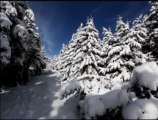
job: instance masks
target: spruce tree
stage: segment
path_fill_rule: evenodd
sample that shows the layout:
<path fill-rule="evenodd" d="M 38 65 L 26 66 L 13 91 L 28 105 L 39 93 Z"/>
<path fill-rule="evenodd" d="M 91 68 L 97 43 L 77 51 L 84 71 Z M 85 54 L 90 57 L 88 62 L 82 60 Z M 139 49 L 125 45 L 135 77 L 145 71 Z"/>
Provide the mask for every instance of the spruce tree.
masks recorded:
<path fill-rule="evenodd" d="M 109 29 L 107 29 L 103 27 L 103 39 L 102 43 L 103 51 L 105 54 L 105 58 L 102 60 L 104 60 L 104 64 L 105 64 L 103 69 L 102 67 L 102 74 L 103 72 L 105 76 L 106 70 L 106 65 L 107 67 L 106 62 L 108 59 L 108 53 L 109 51 L 112 47 L 116 40 L 115 37 L 111 31 L 110 27 Z"/>
<path fill-rule="evenodd" d="M 28 31 L 31 39 L 28 40 L 28 45 L 30 46 L 28 50 L 28 54 L 29 53 L 27 58 L 28 60 L 26 61 L 33 61 L 27 64 L 31 64 L 35 69 L 35 72 L 38 76 L 41 72 L 41 69 L 46 67 L 44 60 L 43 62 L 44 58 L 44 50 L 42 49 L 42 45 L 40 44 L 42 44 L 40 40 L 39 34 L 36 32 L 37 28 L 35 23 L 35 19 L 33 11 L 30 8 L 26 9 L 25 13 L 24 20 L 27 26 Z"/>
<path fill-rule="evenodd" d="M 13 3 L 12 5 L 11 2 L 7 1 L 1 1 L 0 4 L 0 12 L 1 26 L 0 31 L 1 33 L 0 46 L 1 44 L 0 49 L 1 49 L 0 52 L 1 59 L 0 62 L 1 70 L 0 74 L 2 79 L 2 83 L 1 86 L 6 85 L 7 83 L 7 85 L 11 84 L 14 85 L 16 84 L 14 80 L 13 78 L 13 80 L 9 80 L 8 78 L 8 74 L 11 68 L 12 60 L 12 52 L 13 54 L 12 49 L 13 49 L 12 46 L 13 46 L 12 41 L 13 26 L 15 26 L 13 21 L 16 16 L 17 18 L 17 11 Z"/>
<path fill-rule="evenodd" d="M 81 86 L 82 93 L 87 93 L 85 94 L 92 92 L 97 93 L 102 91 L 106 87 L 108 83 L 105 81 L 104 77 L 105 71 L 104 73 L 105 67 L 104 69 L 105 63 L 105 54 L 102 49 L 101 40 L 100 40 L 98 31 L 95 27 L 93 20 L 93 18 L 92 17 L 87 19 L 87 23 L 84 27 L 82 23 L 81 24 L 74 34 L 73 34 L 71 39 L 69 43 L 66 48 L 66 50 L 64 46 L 59 55 L 55 60 L 56 62 L 59 66 L 57 67 L 61 74 L 63 83 L 71 84 L 76 83 L 75 81 L 77 80 Z M 72 87 L 73 85 L 75 89 L 75 87 L 73 84 Z"/>
<path fill-rule="evenodd" d="M 132 25 L 132 29 L 131 27 L 130 32 L 127 36 L 128 37 L 126 41 L 125 40 L 125 44 L 129 45 L 130 47 L 130 49 L 132 53 L 132 58 L 131 58 L 134 64 L 133 68 L 135 66 L 137 66 L 149 60 L 148 56 L 147 55 L 142 53 L 142 48 L 143 44 L 147 41 L 145 41 L 147 36 L 147 30 L 143 21 L 143 17 L 141 14 L 139 17 L 135 19 Z"/>
<path fill-rule="evenodd" d="M 79 38 L 82 27 L 83 29 L 83 25 L 81 22 L 81 24 L 77 30 L 76 29 L 76 33 L 73 34 L 71 39 L 68 45 L 63 44 L 62 49 L 59 55 L 56 59 L 55 62 L 56 60 L 56 69 L 59 70 L 62 75 L 62 78 L 60 78 L 64 81 L 67 80 L 71 77 L 70 70 L 72 63 L 72 62 L 75 52 L 77 49 L 76 50 L 77 42 L 76 43 L 75 39 Z"/>
<path fill-rule="evenodd" d="M 63 49 L 62 47 L 61 54 L 59 60 L 59 65 L 58 63 L 59 67 L 60 68 L 58 68 L 62 75 L 62 79 L 64 80 L 68 79 L 69 75 L 70 65 L 71 64 L 70 55 L 71 55 L 70 52 L 68 45 L 63 44 Z"/>
<path fill-rule="evenodd" d="M 149 3 L 151 4 L 150 15 L 147 17 L 145 22 L 148 30 L 148 35 L 147 39 L 148 43 L 146 45 L 145 43 L 144 50 L 144 51 L 151 52 L 152 56 L 154 57 L 157 62 L 158 58 L 158 2 L 156 1 L 150 1 Z"/>
<path fill-rule="evenodd" d="M 115 82 L 120 82 L 129 80 L 130 77 L 129 74 L 130 71 L 127 70 L 125 66 L 126 62 L 128 62 L 129 61 L 125 59 L 128 58 L 128 54 L 131 52 L 129 46 L 124 44 L 124 40 L 125 42 L 127 39 L 127 35 L 129 32 L 129 26 L 128 22 L 126 23 L 123 22 L 122 17 L 119 17 L 117 23 L 115 37 L 112 41 L 111 39 L 112 45 L 112 46 L 108 51 L 108 55 L 106 61 L 106 77 L 112 81 L 113 81 L 113 84 L 115 84 Z"/>
<path fill-rule="evenodd" d="M 114 38 L 113 34 L 112 33 L 110 28 L 108 29 L 107 29 L 103 27 L 103 46 L 104 46 L 106 50 L 111 48 L 112 43 L 111 43 Z"/>
<path fill-rule="evenodd" d="M 101 44 L 100 42 L 98 30 L 96 29 L 94 24 L 93 22 L 93 18 L 89 18 L 87 21 L 86 26 L 82 28 L 81 26 L 80 29 L 78 31 L 75 39 L 73 39 L 74 46 L 73 50 L 75 53 L 73 55 L 72 60 L 73 58 L 72 62 L 70 74 L 73 77 L 78 77 L 78 76 L 87 74 L 94 75 L 99 75 L 99 66 L 101 66 L 101 60 L 100 62 L 101 56 L 105 55 L 104 54 L 101 50 Z"/>
<path fill-rule="evenodd" d="M 12 86 L 16 86 L 18 82 L 18 84 L 26 84 L 29 79 L 30 73 L 30 66 L 33 65 L 35 69 L 34 70 L 36 71 L 38 65 L 38 73 L 40 73 L 41 68 L 45 68 L 45 64 L 43 60 L 44 58 L 44 52 L 42 52 L 42 49 L 40 39 L 38 34 L 35 30 L 36 28 L 34 15 L 32 10 L 30 9 L 25 1 L 1 1 L 0 8 L 1 30 L 0 28 L 1 34 L 1 38 L 0 42 L 2 43 L 0 47 L 1 50 L 0 53 L 1 58 L 0 61 L 1 66 L 3 66 L 1 70 L 1 75 L 3 79 L 3 85 Z M 12 79 L 8 78 L 9 75 Z"/>

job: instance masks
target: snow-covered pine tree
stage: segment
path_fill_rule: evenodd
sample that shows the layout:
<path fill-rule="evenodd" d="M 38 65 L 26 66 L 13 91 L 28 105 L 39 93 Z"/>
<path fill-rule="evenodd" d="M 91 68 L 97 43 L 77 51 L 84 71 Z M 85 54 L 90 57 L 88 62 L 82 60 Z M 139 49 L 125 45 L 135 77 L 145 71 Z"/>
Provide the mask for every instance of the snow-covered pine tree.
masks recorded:
<path fill-rule="evenodd" d="M 146 62 L 149 59 L 148 56 L 142 53 L 142 46 L 145 42 L 145 40 L 147 36 L 147 30 L 144 25 L 142 15 L 140 15 L 135 21 L 134 19 L 133 25 L 132 27 L 124 38 L 122 42 L 123 42 L 122 45 L 123 45 L 122 48 L 123 48 L 121 52 L 120 50 L 119 56 L 120 54 L 120 58 L 122 61 L 121 66 L 122 72 L 119 74 L 123 77 L 120 78 L 124 81 L 128 81 L 130 79 L 130 75 L 134 67 Z M 129 26 L 128 23 L 127 25 Z"/>
<path fill-rule="evenodd" d="M 17 12 L 13 6 L 7 1 L 1 1 L 0 4 L 0 39 L 1 37 L 0 42 L 0 64 L 1 64 L 0 66 L 3 67 L 3 65 L 6 65 L 10 63 L 11 52 L 11 48 L 10 41 L 11 43 L 10 33 L 12 24 L 13 24 L 10 18 L 8 17 L 17 15 Z M 13 11 L 8 10 L 7 8 L 13 9 L 11 10 Z"/>
<path fill-rule="evenodd" d="M 94 75 L 99 75 L 99 66 L 101 63 L 101 56 L 105 55 L 104 54 L 101 50 L 101 44 L 100 42 L 98 30 L 95 27 L 93 22 L 93 18 L 89 18 L 87 21 L 86 26 L 82 28 L 81 26 L 79 31 L 78 29 L 78 31 L 76 37 L 72 42 L 73 42 L 74 46 L 72 44 L 73 50 L 75 52 L 72 58 L 73 58 L 72 63 L 70 74 L 73 77 L 78 77 L 78 76 L 87 74 Z"/>
<path fill-rule="evenodd" d="M 67 79 L 68 81 L 64 86 L 63 90 L 61 90 L 61 93 L 63 97 L 73 93 L 74 91 L 78 91 L 79 92 L 81 96 L 90 93 L 102 93 L 105 89 L 107 90 L 109 85 L 109 81 L 105 80 L 104 74 L 101 72 L 101 68 L 104 68 L 104 62 L 103 58 L 105 57 L 105 53 L 102 50 L 101 40 L 99 39 L 99 35 L 98 31 L 95 27 L 93 20 L 93 18 L 89 18 L 86 24 L 83 28 L 81 23 L 81 25 L 75 34 L 73 34 L 73 36 L 71 40 L 69 46 L 68 44 L 69 50 L 69 55 L 71 63 L 69 67 L 68 65 L 69 73 L 67 74 L 69 74 Z"/>
<path fill-rule="evenodd" d="M 61 56 L 61 60 L 58 61 L 62 62 L 58 65 L 61 65 L 58 67 L 63 67 L 59 69 L 65 68 L 66 64 L 65 66 L 66 62 L 68 62 L 66 59 L 68 55 L 67 51 L 69 50 L 68 46 L 64 44 L 62 45 Z"/>
<path fill-rule="evenodd" d="M 61 79 L 64 81 L 68 79 L 69 75 L 69 72 L 71 63 L 71 59 L 70 59 L 72 54 L 71 53 L 70 49 L 69 49 L 68 45 L 63 44 L 63 49 L 62 47 L 61 53 L 58 64 L 59 67 L 58 68 L 61 74 L 62 74 L 61 78 L 62 77 Z"/>
<path fill-rule="evenodd" d="M 103 36 L 102 45 L 103 51 L 105 54 L 105 58 L 103 64 L 104 62 L 105 64 L 108 57 L 108 53 L 111 48 L 112 48 L 114 42 L 115 44 L 116 40 L 115 37 L 111 31 L 110 27 L 109 29 L 105 29 L 107 28 L 103 27 Z M 105 76 L 106 68 L 106 63 L 104 67 L 103 69 L 102 67 L 102 74 L 103 72 Z"/>
<path fill-rule="evenodd" d="M 0 63 L 2 64 L 1 75 L 3 79 L 3 85 L 15 86 L 17 83 L 21 84 L 25 84 L 28 80 L 29 72 L 29 68 L 32 63 L 32 60 L 28 61 L 29 48 L 31 45 L 35 45 L 31 47 L 34 48 L 38 49 L 32 57 L 32 59 L 39 54 L 44 54 L 42 53 L 44 52 L 40 53 L 41 47 L 40 39 L 39 39 L 37 34 L 33 31 L 35 27 L 34 21 L 34 17 L 33 12 L 31 14 L 31 11 L 27 5 L 28 4 L 24 1 L 1 1 L 0 5 L 0 9 L 1 29 L 1 43 L 4 43 L 0 46 L 1 51 L 0 52 L 1 58 Z M 33 32 L 33 34 L 30 33 L 30 27 Z M 8 78 L 9 75 L 12 79 Z M 39 61 L 43 59 L 42 57 Z M 34 34 L 34 38 L 32 37 Z M 38 64 L 38 59 L 37 61 L 36 61 Z M 27 64 L 25 63 L 29 63 L 29 65 Z M 7 68 L 6 66 L 7 63 Z M 4 71 L 6 70 L 7 72 Z"/>
<path fill-rule="evenodd" d="M 128 40 L 127 39 L 127 35 L 129 32 L 129 26 L 128 22 L 126 23 L 123 22 L 122 17 L 119 17 L 117 23 L 115 37 L 113 40 L 111 40 L 112 47 L 108 50 L 108 55 L 106 59 L 106 77 L 112 81 L 113 81 L 113 84 L 115 84 L 115 82 L 120 82 L 129 80 L 130 77 L 129 72 L 126 68 L 125 63 L 129 61 L 124 58 L 128 57 L 128 54 L 131 54 L 129 50 L 130 50 L 129 46 L 128 45 L 124 45 L 124 41 Z"/>
<path fill-rule="evenodd" d="M 119 17 L 117 23 L 115 37 L 112 37 L 112 34 L 106 29 L 104 29 L 104 33 L 105 35 L 104 39 L 107 39 L 105 47 L 107 50 L 106 65 L 107 63 L 106 72 L 107 73 L 106 76 L 107 78 L 112 80 L 114 84 L 118 81 L 127 81 L 130 79 L 130 75 L 134 67 L 141 64 L 145 62 L 149 59 L 147 55 L 142 53 L 142 46 L 145 42 L 145 40 L 147 36 L 147 30 L 145 27 L 143 19 L 141 14 L 133 23 L 133 25 L 131 29 L 129 27 L 129 22 L 125 23 L 122 21 L 122 17 Z M 108 39 L 112 39 L 110 40 L 108 42 Z"/>
<path fill-rule="evenodd" d="M 39 39 L 40 49 L 40 60 L 39 58 L 40 64 L 40 69 L 45 69 L 47 66 L 47 60 L 48 60 L 46 56 L 45 55 L 45 50 L 43 45 L 42 44 L 41 39 Z"/>
<path fill-rule="evenodd" d="M 56 60 L 57 64 L 56 62 L 56 68 L 57 70 L 61 70 L 63 68 L 63 64 L 65 59 L 64 60 L 66 53 L 64 53 L 68 50 L 68 46 L 64 44 L 63 43 L 62 48 L 59 55 L 57 56 Z"/>
<path fill-rule="evenodd" d="M 108 29 L 107 30 L 104 26 L 103 29 L 103 46 L 104 46 L 106 50 L 111 48 L 112 46 L 111 45 L 113 44 L 111 43 L 114 38 L 113 34 L 112 33 L 110 28 Z"/>
<path fill-rule="evenodd" d="M 73 66 L 74 55 L 75 56 L 77 50 L 80 49 L 80 45 L 78 45 L 79 43 L 75 41 L 78 41 L 79 39 L 80 38 L 83 31 L 83 24 L 82 22 L 76 31 L 77 32 L 73 34 L 68 46 L 68 51 L 66 53 L 66 59 L 65 59 L 68 63 L 67 62 L 67 66 L 65 66 L 66 68 L 64 69 L 68 72 L 66 74 L 65 72 L 64 79 L 66 80 L 70 80 L 71 77 L 75 77 L 73 76 L 74 74 L 72 73 L 74 73 L 76 69 L 75 69 L 71 66 Z M 76 40 L 77 38 L 78 40 Z M 71 72 L 70 70 L 71 68 Z"/>
<path fill-rule="evenodd" d="M 147 17 L 145 22 L 148 30 L 148 34 L 147 41 L 148 41 L 144 48 L 146 50 L 147 48 L 147 52 L 151 52 L 151 53 L 155 59 L 155 61 L 158 61 L 158 1 L 150 1 L 149 3 L 151 4 L 150 15 Z"/>
<path fill-rule="evenodd" d="M 72 63 L 73 57 L 75 53 L 77 44 L 75 41 L 76 38 L 77 40 L 77 36 L 79 39 L 80 33 L 82 30 L 83 26 L 82 22 L 81 24 L 77 30 L 76 33 L 73 34 L 71 39 L 68 45 L 63 44 L 62 49 L 59 55 L 56 59 L 55 62 L 56 60 L 56 65 L 55 65 L 56 67 L 55 68 L 60 71 L 60 72 L 62 75 L 62 81 L 69 80 L 70 76 L 71 78 L 70 74 L 70 70 Z"/>
<path fill-rule="evenodd" d="M 57 56 L 55 56 L 57 55 L 53 56 L 53 58 L 49 58 L 48 56 L 45 56 L 44 60 L 47 66 L 46 67 L 47 70 L 55 70 L 55 67 L 56 61 L 55 61 Z"/>
<path fill-rule="evenodd" d="M 2 82 L 1 80 L 1 86 L 6 85 L 7 83 L 7 85 L 11 84 L 14 85 L 15 83 L 15 81 L 14 80 L 10 80 L 8 79 L 8 75 L 11 63 L 12 46 L 11 42 L 12 40 L 13 24 L 14 26 L 13 18 L 16 17 L 17 17 L 17 11 L 13 4 L 10 3 L 12 2 L 6 1 L 1 1 L 0 4 L 0 27 L 1 25 L 0 30 L 1 35 L 0 44 L 0 63 L 1 69 L 0 74 Z"/>
<path fill-rule="evenodd" d="M 57 63 L 59 62 L 58 58 L 59 60 L 59 56 L 60 54 L 52 58 L 52 67 L 54 70 L 58 70 L 57 66 L 58 68 L 58 64 Z"/>
<path fill-rule="evenodd" d="M 136 66 L 140 65 L 140 64 L 144 63 L 149 60 L 148 56 L 145 54 L 143 54 L 142 49 L 143 44 L 147 41 L 144 40 L 146 40 L 147 34 L 147 30 L 143 21 L 143 16 L 141 15 L 133 21 L 132 28 L 131 27 L 130 31 L 127 36 L 127 40 L 124 43 L 124 44 L 129 46 L 130 47 L 131 55 L 130 59 L 129 60 L 131 63 L 127 65 L 132 69 L 129 71 L 133 70 L 133 67 Z"/>
<path fill-rule="evenodd" d="M 24 79 L 24 75 L 28 74 L 26 73 L 24 68 L 25 65 L 24 60 L 25 62 L 28 47 L 27 42 L 29 39 L 29 35 L 28 30 L 27 30 L 25 21 L 23 19 L 25 11 L 27 8 L 28 7 L 25 1 L 18 1 L 16 2 L 11 2 L 15 7 L 17 11 L 17 17 L 14 17 L 13 20 L 14 22 L 12 36 L 13 36 L 12 39 L 11 43 L 12 45 L 12 49 L 11 66 L 11 73 L 10 73 L 13 79 L 16 80 L 15 83 L 15 84 L 19 83 L 20 84 L 26 84 L 26 83 L 28 79 Z"/>
<path fill-rule="evenodd" d="M 29 38 L 32 38 L 27 41 L 28 47 L 27 51 L 28 51 L 26 63 L 25 65 L 27 65 L 26 68 L 28 68 L 30 66 L 34 68 L 36 76 L 37 74 L 38 76 L 41 72 L 41 68 L 42 69 L 46 67 L 46 65 L 44 61 L 44 49 L 42 49 L 42 47 L 39 35 L 36 31 L 37 28 L 35 23 L 35 19 L 33 11 L 29 8 L 28 7 L 25 11 L 24 18 L 23 18 L 26 24 L 26 27 L 29 33 Z"/>
<path fill-rule="evenodd" d="M 69 72 L 72 63 L 74 52 L 75 54 L 75 49 L 77 49 L 73 47 L 78 45 L 76 44 L 77 43 L 73 41 L 77 38 L 78 35 L 79 37 L 78 31 L 79 33 L 83 26 L 82 22 L 81 24 L 77 30 L 76 33 L 73 34 L 71 39 L 68 45 L 63 44 L 62 49 L 59 55 L 55 60 L 56 62 L 55 66 L 56 66 L 55 68 L 60 71 L 61 75 L 62 73 L 62 78 L 60 78 L 64 81 L 69 79 L 70 75 L 69 76 L 70 70 Z"/>

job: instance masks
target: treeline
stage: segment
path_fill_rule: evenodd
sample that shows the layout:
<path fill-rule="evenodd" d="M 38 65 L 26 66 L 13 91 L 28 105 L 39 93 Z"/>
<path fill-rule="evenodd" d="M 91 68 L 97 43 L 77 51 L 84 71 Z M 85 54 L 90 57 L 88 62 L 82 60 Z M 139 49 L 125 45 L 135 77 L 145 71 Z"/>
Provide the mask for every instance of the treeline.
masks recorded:
<path fill-rule="evenodd" d="M 112 33 L 111 30 L 103 27 L 103 41 L 99 37 L 99 33 L 95 26 L 92 18 L 87 19 L 86 25 L 81 24 L 77 31 L 73 34 L 71 39 L 68 45 L 64 45 L 60 53 L 54 60 L 54 65 L 53 67 L 61 72 L 63 81 L 72 79 L 87 74 L 91 75 L 104 76 L 108 79 L 116 81 L 128 81 L 131 73 L 134 67 L 142 64 L 148 61 L 158 61 L 158 1 L 150 1 L 151 7 L 149 15 L 141 15 L 133 21 L 131 27 L 128 21 L 124 22 L 122 17 L 120 15 L 117 20 L 115 33 Z"/>

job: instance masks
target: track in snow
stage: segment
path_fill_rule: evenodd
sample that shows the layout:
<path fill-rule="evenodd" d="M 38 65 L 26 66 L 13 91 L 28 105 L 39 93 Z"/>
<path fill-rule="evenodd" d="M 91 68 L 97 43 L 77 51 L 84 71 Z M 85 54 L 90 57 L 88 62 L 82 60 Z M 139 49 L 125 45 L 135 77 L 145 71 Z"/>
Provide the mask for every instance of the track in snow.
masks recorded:
<path fill-rule="evenodd" d="M 60 90 L 60 84 L 59 79 L 56 73 L 56 72 L 49 71 L 45 69 L 42 73 L 42 75 L 34 77 L 32 81 L 31 81 L 25 86 L 20 86 L 13 88 L 12 88 L 6 93 L 0 94 L 1 104 L 1 111 L 0 118 L 3 119 L 21 119 L 19 118 L 35 119 L 75 119 L 79 118 L 79 116 L 76 108 L 77 104 L 77 99 L 79 98 L 73 97 L 69 98 L 71 99 L 64 100 L 60 100 L 57 96 L 57 94 Z"/>

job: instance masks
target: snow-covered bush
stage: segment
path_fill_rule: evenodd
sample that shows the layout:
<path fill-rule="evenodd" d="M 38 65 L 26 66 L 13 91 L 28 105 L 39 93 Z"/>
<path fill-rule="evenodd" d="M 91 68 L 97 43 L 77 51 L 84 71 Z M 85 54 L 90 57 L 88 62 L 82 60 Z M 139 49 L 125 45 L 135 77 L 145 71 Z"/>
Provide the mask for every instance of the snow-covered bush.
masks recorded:
<path fill-rule="evenodd" d="M 135 101 L 131 103 L 123 109 L 123 118 L 126 119 L 158 119 L 158 99 L 153 98 L 151 99 L 140 99 Z"/>
<path fill-rule="evenodd" d="M 111 117 L 111 119 L 115 117 L 118 111 L 119 112 L 122 108 L 122 107 L 127 105 L 132 99 L 134 97 L 134 93 L 129 93 L 128 94 L 127 89 L 118 89 L 106 93 L 102 95 L 87 95 L 83 101 L 82 99 L 79 103 L 81 115 L 83 115 L 82 117 L 86 118 L 87 119 L 98 118 L 102 116 L 103 117 L 104 115 L 104 119 L 107 119 Z M 110 114 L 111 112 L 111 116 Z"/>
<path fill-rule="evenodd" d="M 158 119 L 158 65 L 155 63 L 157 62 L 147 62 L 149 63 L 144 63 L 143 65 L 136 67 L 133 71 L 129 85 L 129 90 L 133 91 L 137 97 L 137 99 L 133 102 L 131 102 L 128 106 L 124 107 L 123 112 L 122 110 L 123 118 L 126 119 Z"/>
<path fill-rule="evenodd" d="M 69 82 L 62 84 L 62 86 L 61 90 L 60 95 L 62 99 L 75 92 L 78 93 L 79 93 L 80 97 L 83 97 L 83 94 L 87 95 L 88 94 L 102 94 L 108 91 L 109 91 L 109 90 L 111 86 L 110 81 L 106 80 L 104 76 L 100 77 L 102 76 L 88 75 L 83 75 L 81 76 L 69 81 Z"/>
<path fill-rule="evenodd" d="M 64 86 L 63 84 L 60 92 L 60 96 L 62 100 L 63 98 L 68 96 L 69 95 L 74 93 L 75 92 L 80 91 L 81 87 L 78 81 L 76 80 L 72 80 L 69 82 L 64 84 Z"/>
<path fill-rule="evenodd" d="M 150 98 L 151 96 L 152 95 L 157 98 L 158 98 L 158 91 L 157 93 L 158 89 L 158 67 L 156 63 L 157 62 L 150 62 L 146 63 L 142 65 L 135 68 L 132 74 L 130 84 L 130 88 L 131 88 L 135 91 L 136 95 L 140 98 Z"/>
<path fill-rule="evenodd" d="M 146 87 L 150 89 L 151 90 L 156 91 L 158 87 L 158 67 L 156 63 L 154 62 L 150 62 L 146 63 L 142 65 L 135 68 L 132 74 L 132 76 L 130 82 L 131 87 L 135 87 L 133 86 L 138 85 L 142 87 Z"/>

